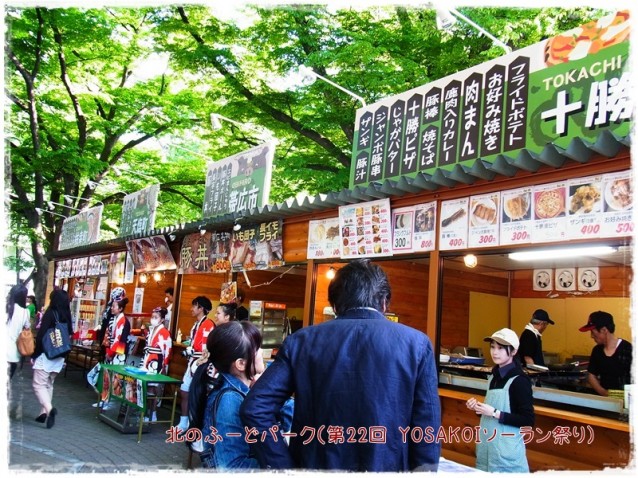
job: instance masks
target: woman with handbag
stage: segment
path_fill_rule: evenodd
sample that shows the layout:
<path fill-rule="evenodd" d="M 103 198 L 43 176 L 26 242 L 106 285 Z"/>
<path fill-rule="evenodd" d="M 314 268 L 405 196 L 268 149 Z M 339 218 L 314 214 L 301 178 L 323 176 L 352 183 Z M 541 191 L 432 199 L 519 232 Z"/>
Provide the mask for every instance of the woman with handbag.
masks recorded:
<path fill-rule="evenodd" d="M 18 350 L 17 344 L 17 340 L 22 330 L 30 327 L 29 313 L 26 308 L 27 288 L 21 284 L 17 284 L 11 288 L 6 302 L 7 324 L 7 361 L 9 365 L 9 375 L 12 379 L 18 364 L 21 360 L 21 355 Z"/>
<path fill-rule="evenodd" d="M 50 301 L 49 305 L 43 316 L 41 326 L 36 337 L 36 347 L 31 359 L 33 370 L 33 389 L 41 407 L 39 416 L 34 420 L 40 423 L 46 423 L 46 428 L 54 427 L 57 409 L 52 406 L 53 386 L 55 379 L 64 366 L 65 355 L 49 359 L 44 351 L 43 341 L 46 334 L 59 323 L 68 328 L 69 336 L 73 334 L 69 297 L 67 291 L 57 289 L 52 291 L 49 297 Z"/>

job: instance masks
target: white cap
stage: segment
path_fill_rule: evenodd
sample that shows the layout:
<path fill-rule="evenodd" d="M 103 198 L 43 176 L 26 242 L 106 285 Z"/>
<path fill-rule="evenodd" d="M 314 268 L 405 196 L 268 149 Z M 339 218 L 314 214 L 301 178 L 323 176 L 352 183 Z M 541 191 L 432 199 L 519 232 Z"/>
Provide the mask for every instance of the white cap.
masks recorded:
<path fill-rule="evenodd" d="M 494 341 L 502 345 L 509 345 L 518 350 L 520 344 L 519 339 L 516 333 L 512 330 L 507 328 L 503 328 L 493 333 L 492 336 L 485 337 L 484 341 Z"/>

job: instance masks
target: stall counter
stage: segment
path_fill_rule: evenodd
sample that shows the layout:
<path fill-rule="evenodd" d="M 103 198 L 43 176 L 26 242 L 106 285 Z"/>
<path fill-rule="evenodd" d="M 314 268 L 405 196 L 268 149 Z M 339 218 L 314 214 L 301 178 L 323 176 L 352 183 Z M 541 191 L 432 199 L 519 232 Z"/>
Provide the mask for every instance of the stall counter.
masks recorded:
<path fill-rule="evenodd" d="M 612 419 L 592 416 L 582 413 L 559 410 L 544 406 L 535 406 L 536 422 L 526 447 L 530 471 L 559 470 L 599 470 L 609 467 L 627 468 L 631 458 L 630 428 L 628 423 Z M 481 396 L 481 393 L 471 393 L 445 388 L 439 388 L 442 412 L 442 426 L 449 436 L 455 436 L 450 431 L 457 428 L 461 430 L 478 426 L 479 420 L 478 416 L 466 407 L 465 402 L 472 396 Z M 443 455 L 451 459 L 470 466 L 474 466 L 475 444 L 470 440 L 451 439 L 443 442 Z"/>

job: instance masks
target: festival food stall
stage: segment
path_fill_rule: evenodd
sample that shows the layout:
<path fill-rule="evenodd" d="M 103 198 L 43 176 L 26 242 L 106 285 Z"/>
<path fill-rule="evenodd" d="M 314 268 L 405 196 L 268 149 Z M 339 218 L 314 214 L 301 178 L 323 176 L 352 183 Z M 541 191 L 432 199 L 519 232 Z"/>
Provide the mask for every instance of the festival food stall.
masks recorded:
<path fill-rule="evenodd" d="M 483 396 L 491 363 L 484 337 L 504 326 L 520 333 L 536 308 L 545 308 L 556 323 L 542 336 L 548 362 L 557 370 L 528 372 L 543 385 L 534 389 L 537 436 L 530 437 L 527 449 L 531 469 L 595 470 L 610 466 L 627 467 L 632 452 L 625 399 L 595 396 L 583 382 L 583 366 L 593 345 L 589 335 L 576 331 L 592 311 L 601 309 L 613 313 L 619 337 L 631 338 L 630 288 L 633 223 L 633 192 L 630 151 L 631 103 L 628 68 L 628 12 L 620 12 L 578 30 L 610 37 L 604 45 L 572 45 L 567 39 L 582 37 L 576 31 L 566 33 L 454 75 L 361 108 L 357 114 L 349 189 L 269 205 L 262 195 L 254 203 L 229 202 L 230 197 L 240 197 L 248 181 L 239 165 L 252 162 L 251 172 L 267 167 L 273 146 L 262 146 L 210 164 L 201 221 L 141 232 L 126 241 L 164 236 L 175 263 L 176 318 L 172 337 L 186 339 L 194 320 L 190 314 L 191 301 L 200 294 L 209 297 L 215 306 L 228 294 L 229 284 L 246 289 L 248 300 L 285 304 L 287 317 L 297 316 L 306 327 L 330 319 L 327 291 L 332 272 L 354 258 L 367 257 L 382 266 L 392 286 L 391 312 L 399 322 L 425 332 L 437 349 L 444 430 L 443 456 L 473 466 L 475 443 L 461 432 L 479 424 L 475 415 L 464 406 L 469 396 Z M 57 253 L 56 269 L 71 258 L 126 249 L 123 240 Z M 565 247 L 607 246 L 612 254 L 550 260 L 548 253 Z M 185 363 L 179 352 L 185 345 L 177 339 L 169 374 L 181 378 Z M 541 251 L 540 262 L 516 262 L 509 254 Z M 559 54 L 555 46 L 566 42 L 571 55 Z M 262 193 L 264 181 L 256 183 Z"/>

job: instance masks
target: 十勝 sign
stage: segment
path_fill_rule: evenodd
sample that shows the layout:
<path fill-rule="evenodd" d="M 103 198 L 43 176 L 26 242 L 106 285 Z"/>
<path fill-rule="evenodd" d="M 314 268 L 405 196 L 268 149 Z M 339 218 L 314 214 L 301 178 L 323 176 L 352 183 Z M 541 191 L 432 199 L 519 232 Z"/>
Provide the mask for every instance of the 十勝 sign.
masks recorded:
<path fill-rule="evenodd" d="M 349 187 L 403 176 L 412 177 L 419 173 L 433 174 L 437 169 L 450 170 L 458 164 L 472 165 L 478 158 L 491 163 L 501 154 L 515 156 L 522 148 L 538 153 L 549 143 L 564 148 L 576 137 L 593 142 L 604 129 L 621 136 L 629 134 L 632 105 L 630 94 L 628 61 L 630 24 L 628 11 L 620 11 L 614 14 L 496 59 L 378 102 L 357 111 Z"/>

